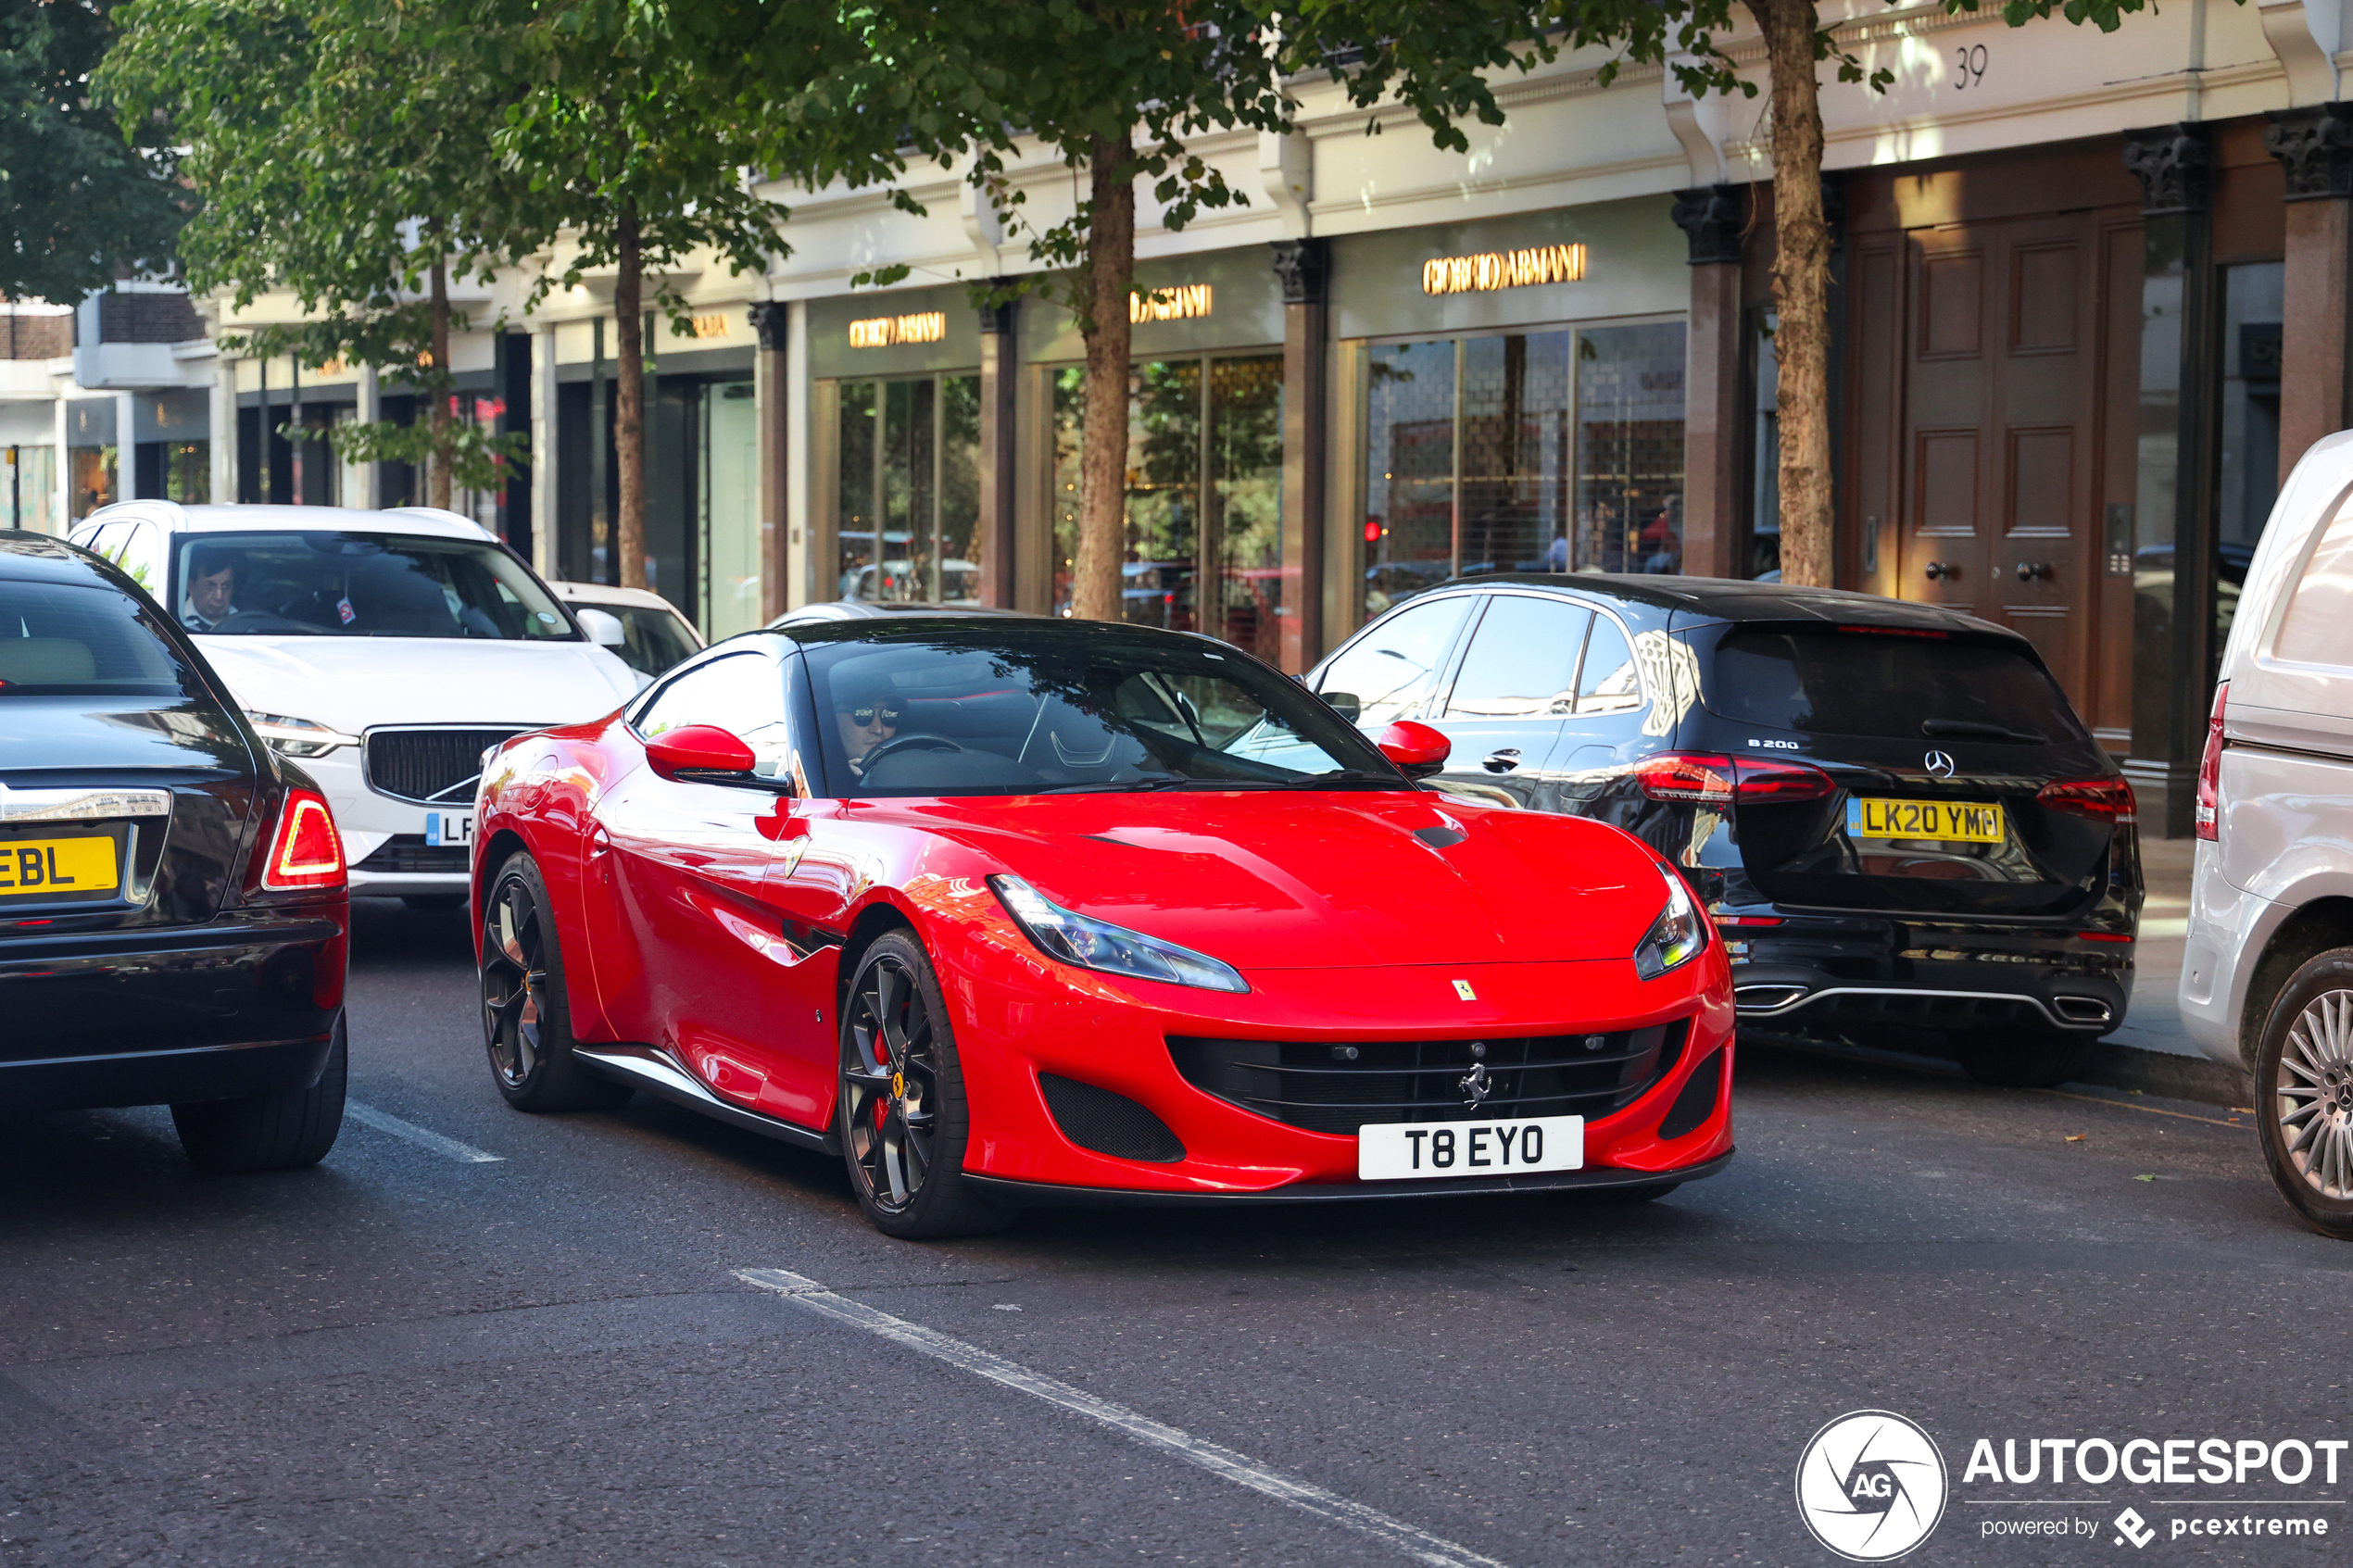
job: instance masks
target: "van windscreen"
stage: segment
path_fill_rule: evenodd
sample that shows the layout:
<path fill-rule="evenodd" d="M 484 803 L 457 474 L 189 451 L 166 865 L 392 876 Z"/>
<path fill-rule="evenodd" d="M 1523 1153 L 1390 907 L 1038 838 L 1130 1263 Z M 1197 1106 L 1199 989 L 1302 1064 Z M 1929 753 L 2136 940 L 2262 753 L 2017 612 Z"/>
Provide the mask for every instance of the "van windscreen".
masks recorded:
<path fill-rule="evenodd" d="M 1957 638 L 1834 631 L 1772 632 L 1736 629 L 1720 639 L 1703 688 L 1703 702 L 1710 712 L 1728 720 L 1812 734 L 1891 738 L 1936 737 L 2022 744 L 2088 738 L 2062 692 L 2045 671 L 2016 648 Z"/>

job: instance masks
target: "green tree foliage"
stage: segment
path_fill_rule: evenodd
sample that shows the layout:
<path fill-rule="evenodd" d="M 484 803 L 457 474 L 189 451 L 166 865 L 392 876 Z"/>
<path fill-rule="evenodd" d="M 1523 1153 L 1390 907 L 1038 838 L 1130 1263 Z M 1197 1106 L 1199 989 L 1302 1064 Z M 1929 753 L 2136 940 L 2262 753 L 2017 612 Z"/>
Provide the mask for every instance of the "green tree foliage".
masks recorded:
<path fill-rule="evenodd" d="M 609 269 L 618 342 L 615 431 L 619 503 L 615 545 L 623 584 L 646 587 L 645 329 L 656 307 L 684 320 L 680 269 L 714 254 L 733 273 L 764 270 L 771 256 L 784 254 L 785 208 L 753 196 L 744 175 L 758 142 L 747 112 L 731 94 L 732 67 L 715 72 L 706 57 L 681 44 L 668 8 L 657 3 L 573 5 L 560 0 L 507 0 L 503 6 L 472 6 L 475 30 L 486 19 L 527 87 L 497 135 L 501 158 L 530 180 L 540 224 L 530 242 L 561 259 L 542 278 L 541 290 L 598 284 Z"/>
<path fill-rule="evenodd" d="M 241 309 L 267 293 L 290 293 L 303 312 L 300 322 L 262 328 L 223 345 L 255 354 L 290 354 L 314 368 L 336 359 L 373 367 L 420 396 L 424 416 L 405 426 L 389 421 L 337 427 L 332 439 L 345 459 L 429 462 L 431 503 L 449 506 L 452 484 L 490 489 L 522 443 L 459 418 L 449 343 L 472 323 L 449 303 L 451 278 L 487 277 L 544 225 L 532 182 L 499 157 L 491 138 L 525 84 L 497 70 L 501 56 L 469 41 L 451 16 L 432 26 L 432 7 L 356 0 L 133 0 L 122 8 L 123 37 L 97 79 L 129 124 L 161 123 L 184 149 L 180 167 L 204 201 L 182 235 L 181 249 L 192 288 L 222 292 Z"/>
<path fill-rule="evenodd" d="M 115 37 L 118 7 L 111 0 L 0 0 L 0 295 L 71 304 L 126 272 L 167 268 L 173 236 L 185 217 L 186 194 L 175 181 L 163 128 L 149 120 L 122 125 L 91 96 L 89 79 Z"/>

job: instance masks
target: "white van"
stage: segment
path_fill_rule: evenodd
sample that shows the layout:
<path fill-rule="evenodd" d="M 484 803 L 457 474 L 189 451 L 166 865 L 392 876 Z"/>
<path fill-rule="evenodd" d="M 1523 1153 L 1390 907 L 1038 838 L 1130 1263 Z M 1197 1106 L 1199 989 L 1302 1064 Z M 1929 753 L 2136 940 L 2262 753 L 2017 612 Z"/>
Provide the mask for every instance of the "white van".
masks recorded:
<path fill-rule="evenodd" d="M 2316 443 L 2284 486 L 2248 570 L 2221 667 L 2197 784 L 2196 872 L 2178 1004 L 2187 1030 L 2207 1054 L 2252 1073 L 2265 1160 L 2284 1197 L 2316 1229 L 2353 1240 L 2353 431 Z"/>

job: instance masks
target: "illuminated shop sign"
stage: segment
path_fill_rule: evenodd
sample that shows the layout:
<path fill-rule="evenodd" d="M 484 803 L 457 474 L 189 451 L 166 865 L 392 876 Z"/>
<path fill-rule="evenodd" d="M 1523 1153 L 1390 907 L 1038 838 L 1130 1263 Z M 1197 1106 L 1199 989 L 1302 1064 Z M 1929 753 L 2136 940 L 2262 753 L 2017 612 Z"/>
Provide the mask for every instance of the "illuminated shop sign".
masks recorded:
<path fill-rule="evenodd" d="M 720 338 L 730 334 L 730 320 L 724 314 L 699 314 L 692 318 L 688 335 L 696 339 Z"/>
<path fill-rule="evenodd" d="M 945 314 L 939 310 L 856 320 L 849 326 L 849 345 L 853 348 L 878 348 L 905 344 L 922 344 L 941 341 L 945 334 Z"/>
<path fill-rule="evenodd" d="M 1213 303 L 1212 285 L 1203 283 L 1165 288 L 1130 295 L 1130 323 L 1206 318 L 1212 314 Z"/>
<path fill-rule="evenodd" d="M 1434 295 L 1490 291 L 1520 286 L 1580 282 L 1584 275 L 1587 247 L 1579 242 L 1460 257 L 1433 258 L 1424 263 L 1422 283 L 1425 294 Z"/>

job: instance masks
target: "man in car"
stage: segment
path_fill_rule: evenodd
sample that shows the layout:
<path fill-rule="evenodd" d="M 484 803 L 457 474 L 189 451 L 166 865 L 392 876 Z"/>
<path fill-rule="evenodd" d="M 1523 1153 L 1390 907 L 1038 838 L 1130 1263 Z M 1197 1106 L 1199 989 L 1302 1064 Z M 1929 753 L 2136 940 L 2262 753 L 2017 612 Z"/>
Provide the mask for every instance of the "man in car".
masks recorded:
<path fill-rule="evenodd" d="M 855 775 L 862 776 L 865 755 L 894 737 L 900 715 L 895 694 L 886 681 L 848 683 L 837 696 L 839 705 L 837 715 L 838 731 L 850 769 Z"/>
<path fill-rule="evenodd" d="M 188 585 L 180 614 L 184 628 L 196 633 L 209 633 L 233 613 L 234 560 L 224 554 L 199 546 L 192 552 L 188 571 Z"/>

